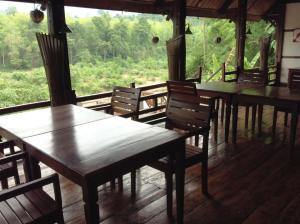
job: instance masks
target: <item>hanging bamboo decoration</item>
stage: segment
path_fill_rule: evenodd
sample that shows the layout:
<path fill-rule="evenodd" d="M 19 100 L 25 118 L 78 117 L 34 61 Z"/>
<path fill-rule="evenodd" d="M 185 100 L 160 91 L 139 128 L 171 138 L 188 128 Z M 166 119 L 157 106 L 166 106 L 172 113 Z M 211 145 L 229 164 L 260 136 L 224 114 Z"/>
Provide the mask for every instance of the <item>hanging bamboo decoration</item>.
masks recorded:
<path fill-rule="evenodd" d="M 41 54 L 43 61 L 49 88 L 50 98 L 51 102 L 51 106 L 63 105 L 66 101 L 65 85 L 63 77 L 64 67 L 64 50 L 63 41 L 51 35 L 44 34 L 40 33 L 36 33 L 36 35 Z"/>

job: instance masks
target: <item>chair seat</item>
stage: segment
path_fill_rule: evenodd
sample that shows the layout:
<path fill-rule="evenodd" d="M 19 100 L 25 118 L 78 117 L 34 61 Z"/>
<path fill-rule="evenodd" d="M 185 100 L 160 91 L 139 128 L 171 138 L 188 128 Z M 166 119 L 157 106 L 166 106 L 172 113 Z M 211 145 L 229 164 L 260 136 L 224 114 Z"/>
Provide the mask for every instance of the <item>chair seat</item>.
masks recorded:
<path fill-rule="evenodd" d="M 45 192 L 41 189 L 36 189 L 9 199 L 5 201 L 0 202 L 0 224 L 6 224 L 10 223 L 14 224 L 45 223 L 53 223 L 56 217 L 58 208 L 54 200 Z"/>
<path fill-rule="evenodd" d="M 186 168 L 195 164 L 199 164 L 203 159 L 203 153 L 201 149 L 201 148 L 188 144 L 186 144 L 185 151 L 185 168 Z M 163 171 L 169 169 L 169 158 L 167 157 L 165 157 L 148 165 L 150 165 L 150 166 Z M 176 170 L 174 169 L 173 169 L 174 171 Z"/>

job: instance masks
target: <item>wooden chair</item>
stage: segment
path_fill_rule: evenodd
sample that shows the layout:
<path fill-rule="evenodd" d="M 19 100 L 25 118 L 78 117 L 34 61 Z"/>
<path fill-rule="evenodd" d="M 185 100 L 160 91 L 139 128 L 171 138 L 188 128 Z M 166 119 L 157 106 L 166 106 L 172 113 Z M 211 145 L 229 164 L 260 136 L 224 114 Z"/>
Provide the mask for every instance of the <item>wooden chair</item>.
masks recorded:
<path fill-rule="evenodd" d="M 130 117 L 134 120 L 137 120 L 138 118 L 139 107 L 140 101 L 141 90 L 137 88 L 115 86 L 113 89 L 111 100 L 111 105 L 107 108 L 107 112 L 111 114 L 118 115 L 124 117 Z M 123 189 L 123 184 L 122 177 L 119 177 L 118 180 L 119 185 L 119 189 Z M 111 188 L 115 190 L 115 180 L 111 180 Z"/>
<path fill-rule="evenodd" d="M 137 88 L 132 88 L 116 86 L 113 89 L 111 100 L 111 104 L 107 111 L 111 114 L 118 115 L 124 117 L 131 117 L 135 121 L 138 117 L 139 106 L 140 100 L 141 90 Z"/>
<path fill-rule="evenodd" d="M 59 179 L 57 174 L 36 180 L 7 189 L 0 191 L 0 224 L 33 223 L 41 223 L 45 224 L 56 223 L 63 224 L 64 222 L 62 208 L 61 191 L 60 193 Z M 26 152 L 20 152 L 13 155 L 10 155 L 0 159 L 0 165 L 11 163 L 21 159 L 26 160 Z M 53 199 L 44 191 L 43 191 L 42 187 L 49 184 L 53 184 L 54 192 L 55 199 Z"/>
<path fill-rule="evenodd" d="M 300 70 L 298 69 L 290 69 L 289 71 L 288 84 L 288 88 L 291 89 L 296 89 L 300 90 Z M 274 107 L 273 119 L 273 123 L 272 130 L 273 135 L 275 135 L 276 131 L 277 119 L 278 112 L 283 112 L 285 113 L 284 120 L 284 126 L 287 127 L 288 123 L 288 114 L 292 112 L 287 108 L 283 107 Z"/>
<path fill-rule="evenodd" d="M 169 94 L 166 112 L 166 119 L 165 128 L 187 133 L 187 138 L 190 137 L 195 136 L 195 145 L 186 144 L 185 168 L 201 163 L 202 167 L 202 192 L 206 195 L 208 195 L 207 177 L 208 167 L 208 146 L 210 123 L 211 114 L 213 106 L 213 100 L 202 98 L 194 94 L 194 90 L 192 86 L 188 85 L 176 86 L 171 85 L 175 82 L 168 82 Z M 170 218 L 172 215 L 172 200 L 173 183 L 172 179 L 176 164 L 170 163 L 169 157 L 166 157 L 148 165 L 154 168 L 163 171 L 165 174 L 167 189 L 167 213 Z M 196 136 L 203 135 L 203 141 L 202 148 L 198 148 L 199 140 Z M 132 193 L 135 194 L 135 179 L 132 179 Z"/>
<path fill-rule="evenodd" d="M 175 81 L 167 81 L 167 85 L 168 93 L 169 95 L 173 93 L 187 94 L 196 96 L 198 95 L 195 83 L 191 82 Z M 218 101 L 217 103 L 218 98 L 212 98 L 208 96 L 202 95 L 201 94 L 200 98 L 202 98 L 202 101 L 206 101 L 207 102 L 211 99 L 213 103 L 211 114 L 212 121 L 214 122 L 214 138 L 217 139 L 218 131 L 218 114 L 219 110 Z"/>
<path fill-rule="evenodd" d="M 11 161 L 13 162 L 2 164 L 0 166 L 0 178 L 2 189 L 4 189 L 8 188 L 8 178 L 13 177 L 14 177 L 15 182 L 16 186 L 18 184 L 20 184 L 20 180 L 16 161 Z M 0 159 L 4 158 L 8 155 L 12 155 L 16 153 L 15 150 L 13 141 L 8 141 L 4 142 L 1 142 L 0 145 Z M 9 149 L 9 154 L 5 154 L 4 150 L 6 149 Z"/>
<path fill-rule="evenodd" d="M 265 75 L 257 69 L 252 69 L 246 70 L 242 73 L 241 74 L 238 70 L 227 72 L 225 63 L 223 63 L 222 66 L 222 81 L 225 82 L 236 82 L 240 84 L 247 85 L 247 84 L 252 85 L 262 86 L 267 85 L 265 77 Z M 255 128 L 256 118 L 257 108 L 257 104 L 239 104 L 239 106 L 241 106 L 245 107 L 245 128 L 248 128 L 250 107 L 251 109 L 252 107 L 252 129 L 254 132 Z M 221 115 L 221 120 L 225 119 L 224 118 L 225 109 L 225 103 L 223 100 L 222 104 Z M 262 106 L 259 106 L 259 116 L 261 119 L 263 107 Z M 261 124 L 262 120 L 258 118 L 259 125 L 257 126 L 261 127 Z"/>

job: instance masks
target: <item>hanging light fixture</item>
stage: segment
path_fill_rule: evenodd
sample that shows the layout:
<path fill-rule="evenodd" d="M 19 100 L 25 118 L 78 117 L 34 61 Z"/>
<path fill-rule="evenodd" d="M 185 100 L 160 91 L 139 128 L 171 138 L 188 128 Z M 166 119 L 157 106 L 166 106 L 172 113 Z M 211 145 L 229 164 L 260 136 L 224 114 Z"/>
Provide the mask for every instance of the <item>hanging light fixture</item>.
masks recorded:
<path fill-rule="evenodd" d="M 159 41 L 159 37 L 155 35 L 153 35 L 152 39 L 152 43 L 155 44 L 157 44 Z"/>
<path fill-rule="evenodd" d="M 185 34 L 189 35 L 193 34 L 191 30 L 190 29 L 190 24 L 187 24 L 187 27 L 185 31 Z"/>
<path fill-rule="evenodd" d="M 61 34 L 72 33 L 71 29 L 68 27 L 66 23 L 64 23 L 60 29 L 59 32 Z"/>
<path fill-rule="evenodd" d="M 251 35 L 252 33 L 250 27 L 248 27 L 248 29 L 246 33 L 247 35 Z"/>
<path fill-rule="evenodd" d="M 48 1 L 42 1 L 40 6 L 39 9 L 36 5 L 36 3 L 34 3 L 34 8 L 30 13 L 30 17 L 33 22 L 38 24 L 38 23 L 42 22 L 44 18 L 44 13 L 42 12 L 46 10 L 47 2 Z"/>

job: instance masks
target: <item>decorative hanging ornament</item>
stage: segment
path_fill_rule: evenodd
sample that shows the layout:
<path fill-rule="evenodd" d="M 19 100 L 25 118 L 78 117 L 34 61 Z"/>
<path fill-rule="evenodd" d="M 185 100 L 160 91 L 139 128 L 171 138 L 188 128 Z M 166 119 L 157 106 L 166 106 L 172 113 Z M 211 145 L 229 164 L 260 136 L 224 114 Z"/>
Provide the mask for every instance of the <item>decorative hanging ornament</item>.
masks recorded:
<path fill-rule="evenodd" d="M 31 11 L 30 14 L 31 20 L 35 23 L 40 23 L 44 18 L 44 14 L 41 10 L 37 9 L 35 9 Z"/>
<path fill-rule="evenodd" d="M 220 44 L 222 40 L 222 38 L 221 37 L 217 37 L 215 40 L 216 45 L 217 44 Z"/>
<path fill-rule="evenodd" d="M 34 11 L 33 9 L 30 13 L 30 17 L 33 22 L 38 24 L 38 23 L 42 22 L 44 18 L 44 14 L 43 11 L 46 10 L 46 1 L 43 1 L 40 7 L 40 8 L 39 10 L 36 6 L 36 4 L 34 4 Z"/>
<path fill-rule="evenodd" d="M 159 41 L 159 37 L 157 36 L 153 36 L 152 38 L 152 42 L 155 44 L 157 44 Z"/>

